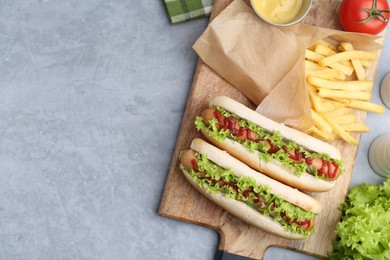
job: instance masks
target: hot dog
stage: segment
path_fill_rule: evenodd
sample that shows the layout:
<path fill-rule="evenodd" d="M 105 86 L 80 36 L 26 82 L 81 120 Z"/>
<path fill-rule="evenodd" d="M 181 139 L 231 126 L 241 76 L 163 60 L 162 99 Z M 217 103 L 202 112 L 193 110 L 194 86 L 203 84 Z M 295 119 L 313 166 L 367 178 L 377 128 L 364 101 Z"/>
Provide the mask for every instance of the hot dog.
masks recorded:
<path fill-rule="evenodd" d="M 271 178 L 256 171 L 230 155 L 226 152 L 196 137 L 192 142 L 189 150 L 182 151 L 180 154 L 180 168 L 189 182 L 206 197 L 243 221 L 272 234 L 289 239 L 302 239 L 314 233 L 315 224 L 314 220 L 316 216 L 321 210 L 321 206 L 317 200 L 291 187 L 281 183 Z"/>
<path fill-rule="evenodd" d="M 234 100 L 224 96 L 218 96 L 210 101 L 210 107 L 204 110 L 197 118 L 195 124 L 197 129 L 201 131 L 207 139 L 215 145 L 228 152 L 253 168 L 269 176 L 293 187 L 303 190 L 315 192 L 327 191 L 334 187 L 335 181 L 343 171 L 343 166 L 339 149 L 331 145 L 308 135 L 267 118 Z"/>

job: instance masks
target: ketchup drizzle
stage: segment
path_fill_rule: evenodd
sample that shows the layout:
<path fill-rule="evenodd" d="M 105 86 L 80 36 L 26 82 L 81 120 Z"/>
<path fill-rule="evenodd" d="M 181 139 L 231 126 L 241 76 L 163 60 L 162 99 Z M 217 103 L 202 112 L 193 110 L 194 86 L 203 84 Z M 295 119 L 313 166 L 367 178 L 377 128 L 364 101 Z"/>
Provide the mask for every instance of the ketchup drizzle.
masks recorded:
<path fill-rule="evenodd" d="M 319 174 L 321 175 L 325 175 L 329 172 L 330 168 L 330 165 L 328 161 L 323 160 L 322 162 L 322 166 L 321 167 L 318 171 Z"/>
<path fill-rule="evenodd" d="M 332 162 L 332 165 L 334 166 L 334 170 L 332 173 L 331 169 L 329 169 L 329 173 L 328 175 L 330 176 L 327 176 L 331 179 L 334 179 L 337 175 L 338 170 L 339 172 L 339 166 L 336 162 Z"/>
<path fill-rule="evenodd" d="M 294 220 L 294 223 L 299 226 L 307 228 L 310 227 L 311 220 L 309 219 L 307 220 L 302 220 L 300 221 Z"/>

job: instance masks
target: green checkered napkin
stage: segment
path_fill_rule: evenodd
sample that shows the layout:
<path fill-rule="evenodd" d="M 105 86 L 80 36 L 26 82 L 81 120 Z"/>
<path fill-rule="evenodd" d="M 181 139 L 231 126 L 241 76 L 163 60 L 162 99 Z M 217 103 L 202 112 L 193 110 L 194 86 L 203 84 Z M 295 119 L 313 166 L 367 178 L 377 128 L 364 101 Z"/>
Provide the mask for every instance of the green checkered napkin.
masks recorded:
<path fill-rule="evenodd" d="M 164 0 L 170 17 L 172 23 L 178 23 L 197 18 L 208 16 L 211 12 L 212 7 L 213 3 L 213 0 Z"/>

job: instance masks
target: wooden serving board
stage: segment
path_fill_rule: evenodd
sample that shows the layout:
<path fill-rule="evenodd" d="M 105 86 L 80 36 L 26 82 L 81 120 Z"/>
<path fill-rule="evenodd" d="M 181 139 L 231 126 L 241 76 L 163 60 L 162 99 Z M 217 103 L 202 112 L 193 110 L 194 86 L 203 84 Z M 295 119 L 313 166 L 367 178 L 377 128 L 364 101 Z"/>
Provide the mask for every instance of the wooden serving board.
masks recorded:
<path fill-rule="evenodd" d="M 266 249 L 271 246 L 287 248 L 319 257 L 326 257 L 328 252 L 332 250 L 332 242 L 335 237 L 335 227 L 340 218 L 341 213 L 338 207 L 344 201 L 350 182 L 356 154 L 358 147 L 338 140 L 333 143 L 341 152 L 346 172 L 337 180 L 337 184 L 330 192 L 310 194 L 322 203 L 322 212 L 316 219 L 316 230 L 315 234 L 306 239 L 297 241 L 289 240 L 277 237 L 250 226 L 218 207 L 203 196 L 191 186 L 180 171 L 178 157 L 181 150 L 188 149 L 193 138 L 203 136 L 195 130 L 194 123 L 195 117 L 201 113 L 208 105 L 209 100 L 218 95 L 226 95 L 243 103 L 250 107 L 255 108 L 253 104 L 235 88 L 220 77 L 199 59 L 191 91 L 189 96 L 175 150 L 173 156 L 159 210 L 161 216 L 172 218 L 212 228 L 218 231 L 220 235 L 219 249 L 226 252 L 258 259 L 262 259 Z M 336 11 L 340 1 L 328 0 L 314 0 L 310 12 L 303 22 L 327 28 L 340 29 Z M 233 0 L 215 0 L 213 11 L 210 20 L 217 16 L 222 10 L 230 4 Z M 357 112 L 358 120 L 362 123 L 366 116 L 366 112 Z M 373 67 L 371 78 L 374 78 L 378 61 Z M 359 142 L 360 134 L 353 134 Z"/>

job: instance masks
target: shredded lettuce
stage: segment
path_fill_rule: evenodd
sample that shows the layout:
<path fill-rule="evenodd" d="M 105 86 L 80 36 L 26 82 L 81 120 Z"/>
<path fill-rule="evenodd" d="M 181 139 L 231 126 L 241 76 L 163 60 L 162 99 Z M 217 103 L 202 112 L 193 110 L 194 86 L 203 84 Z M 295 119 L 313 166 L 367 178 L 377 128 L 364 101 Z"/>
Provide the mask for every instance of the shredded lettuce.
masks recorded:
<path fill-rule="evenodd" d="M 281 213 L 289 217 L 293 220 L 301 221 L 315 218 L 314 213 L 298 207 L 284 200 L 280 197 L 270 193 L 270 188 L 266 186 L 258 186 L 254 178 L 250 177 L 237 177 L 231 169 L 225 169 L 217 165 L 208 159 L 207 155 L 203 155 L 199 153 L 195 153 L 195 155 L 198 159 L 198 167 L 199 171 L 204 172 L 205 176 L 202 177 L 199 173 L 191 169 L 185 168 L 181 163 L 180 168 L 188 173 L 203 189 L 212 194 L 219 192 L 223 193 L 227 197 L 239 200 L 256 210 L 259 211 L 258 204 L 253 200 L 257 199 L 257 193 L 263 200 L 268 202 L 264 209 L 262 210 L 262 214 L 272 217 L 276 221 L 282 224 L 285 230 L 300 234 L 307 236 L 313 233 L 314 229 L 308 231 L 297 225 L 289 223 L 281 216 Z M 237 190 L 230 186 L 224 185 L 221 186 L 221 182 L 215 182 L 211 180 L 230 182 L 234 183 L 237 188 Z M 250 188 L 249 196 L 244 196 L 242 192 Z"/>
<path fill-rule="evenodd" d="M 326 176 L 317 174 L 317 171 L 313 169 L 307 169 L 307 163 L 296 163 L 290 158 L 288 153 L 281 148 L 285 146 L 291 151 L 297 150 L 305 155 L 306 158 L 320 158 L 329 161 L 333 160 L 338 164 L 342 173 L 343 171 L 343 164 L 341 160 L 335 160 L 331 159 L 329 155 L 325 153 L 320 153 L 308 151 L 303 148 L 293 141 L 285 140 L 279 131 L 276 131 L 272 133 L 268 132 L 261 127 L 247 120 L 242 119 L 236 115 L 227 111 L 223 108 L 216 106 L 213 108 L 218 110 L 224 117 L 230 117 L 232 116 L 238 119 L 238 124 L 242 127 L 246 127 L 255 132 L 258 138 L 270 141 L 274 145 L 280 149 L 278 152 L 271 154 L 267 153 L 270 147 L 262 142 L 257 142 L 246 139 L 245 142 L 239 139 L 227 129 L 222 129 L 218 130 L 218 121 L 214 119 L 210 121 L 208 127 L 203 121 L 202 117 L 198 116 L 195 121 L 195 126 L 198 131 L 202 130 L 207 132 L 214 139 L 221 142 L 227 138 L 241 144 L 251 152 L 258 151 L 263 159 L 267 162 L 269 162 L 273 159 L 281 162 L 283 166 L 291 171 L 296 175 L 299 176 L 306 172 L 312 173 L 317 178 L 322 179 L 326 179 Z"/>
<path fill-rule="evenodd" d="M 370 184 L 363 183 L 351 189 L 347 197 L 345 202 L 340 205 L 340 209 L 344 212 L 340 221 L 337 225 L 336 230 L 337 237 L 333 244 L 334 252 L 328 254 L 331 259 L 390 259 L 390 177 L 380 185 Z"/>

